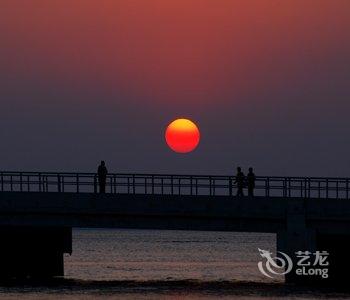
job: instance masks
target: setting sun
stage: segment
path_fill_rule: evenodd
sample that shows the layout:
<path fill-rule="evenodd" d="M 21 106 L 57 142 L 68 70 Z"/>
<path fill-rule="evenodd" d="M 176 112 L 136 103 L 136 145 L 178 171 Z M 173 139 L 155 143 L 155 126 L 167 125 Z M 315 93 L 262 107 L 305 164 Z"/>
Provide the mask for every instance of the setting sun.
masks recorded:
<path fill-rule="evenodd" d="M 165 137 L 168 146 L 174 151 L 180 153 L 187 153 L 192 151 L 198 146 L 200 139 L 200 133 L 198 128 L 195 123 L 187 119 L 182 119 L 175 120 L 169 124 L 166 130 Z"/>

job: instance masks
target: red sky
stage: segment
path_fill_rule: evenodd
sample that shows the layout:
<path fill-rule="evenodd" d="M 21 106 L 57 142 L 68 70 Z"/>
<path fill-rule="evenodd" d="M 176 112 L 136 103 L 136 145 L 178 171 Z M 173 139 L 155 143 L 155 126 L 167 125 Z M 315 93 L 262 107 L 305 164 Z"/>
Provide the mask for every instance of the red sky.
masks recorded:
<path fill-rule="evenodd" d="M 78 167 L 88 168 L 88 159 L 96 159 L 103 155 L 112 160 L 124 155 L 124 160 L 134 161 L 143 169 L 160 169 L 143 162 L 142 156 L 151 151 L 164 156 L 162 164 L 168 169 L 177 168 L 179 163 L 165 153 L 157 131 L 177 116 L 191 117 L 202 125 L 207 142 L 192 159 L 191 171 L 204 171 L 202 161 L 213 160 L 207 171 L 228 171 L 224 165 L 237 163 L 257 165 L 266 172 L 278 172 L 278 163 L 270 169 L 273 159 L 269 152 L 281 146 L 281 140 L 288 136 L 302 149 L 309 149 L 309 143 L 302 134 L 316 136 L 321 149 L 325 148 L 324 136 L 329 134 L 333 148 L 350 149 L 347 144 L 343 145 L 345 111 L 349 109 L 350 49 L 350 0 L 241 0 L 121 0 L 117 1 L 67 0 L 0 0 L 0 77 L 3 88 L 0 97 L 4 102 L 2 128 L 10 128 L 24 120 L 29 127 L 37 128 L 49 117 L 57 121 L 52 126 L 53 135 L 36 131 L 32 136 L 49 145 L 53 144 L 50 153 L 59 147 L 52 140 L 55 134 L 59 134 L 59 144 L 67 162 L 73 159 L 68 157 L 69 149 L 64 144 L 73 144 L 72 130 L 76 130 L 73 119 L 82 120 L 79 142 L 86 145 L 99 142 L 93 138 L 83 139 L 91 128 L 106 146 L 106 150 L 92 147 L 91 154 L 79 159 Z M 123 152 L 114 157 L 108 153 L 108 148 L 118 149 L 118 145 L 100 136 L 104 126 L 119 127 L 106 134 L 124 142 L 122 147 L 133 149 L 129 157 Z M 10 139 L 8 152 L 22 144 L 8 138 L 19 131 L 2 133 L 2 139 Z M 294 152 L 289 155 L 290 163 L 298 161 L 308 162 L 305 152 L 295 156 Z M 327 156 L 321 155 L 304 172 L 312 172 Z M 44 152 L 43 159 L 51 160 L 41 167 L 58 167 L 51 162 L 54 156 Z M 26 141 L 29 154 L 39 151 L 35 142 Z M 331 173 L 344 173 L 346 169 L 332 169 L 331 163 L 326 169 Z M 153 148 L 147 145 L 147 135 L 159 144 Z M 216 161 L 217 150 L 226 153 L 222 161 Z M 56 124 L 66 118 L 66 132 Z M 112 113 L 114 109 L 121 123 L 114 123 Z M 259 162 L 266 156 L 272 161 L 270 165 Z M 247 149 L 250 142 L 260 154 Z M 15 154 L 11 155 L 12 165 L 19 161 Z M 230 135 L 237 138 L 239 146 L 229 139 Z M 23 158 L 21 165 L 31 167 Z M 269 140 L 260 140 L 264 135 L 270 136 Z M 340 154 L 332 149 L 331 157 Z M 283 149 L 288 150 L 287 144 L 283 144 Z M 340 137 L 334 141 L 336 132 Z M 69 168 L 75 166 L 61 163 Z M 341 164 L 333 159 L 332 164 Z M 151 122 L 149 129 L 144 125 Z M 121 127 L 130 129 L 124 132 Z"/>
<path fill-rule="evenodd" d="M 145 95 L 157 105 L 166 102 L 215 103 L 229 94 L 229 99 L 243 85 L 258 88 L 268 88 L 286 79 L 291 80 L 299 76 L 306 64 L 320 64 L 330 56 L 335 56 L 348 40 L 350 1 L 303 1 L 243 1 L 221 0 L 217 2 L 210 0 L 172 0 L 68 1 L 60 0 L 24 1 L 2 0 L 0 21 L 3 50 L 6 55 L 5 66 L 21 78 L 28 76 L 60 81 L 64 84 L 93 85 Z"/>

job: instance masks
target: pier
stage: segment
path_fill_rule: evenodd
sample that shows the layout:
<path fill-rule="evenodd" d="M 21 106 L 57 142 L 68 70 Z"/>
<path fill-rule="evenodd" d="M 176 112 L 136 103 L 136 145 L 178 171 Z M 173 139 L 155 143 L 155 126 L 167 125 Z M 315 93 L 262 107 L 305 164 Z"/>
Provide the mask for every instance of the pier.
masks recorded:
<path fill-rule="evenodd" d="M 321 281 L 333 284 L 346 283 L 350 262 L 347 246 L 350 239 L 350 215 L 349 178 L 281 177 L 256 177 L 255 197 L 235 197 L 236 189 L 233 176 L 173 175 L 149 174 L 108 174 L 105 194 L 98 193 L 98 179 L 96 173 L 13 172 L 0 172 L 0 267 L 0 277 L 33 277 L 64 276 L 63 254 L 72 252 L 72 228 L 122 228 L 145 229 L 223 231 L 276 233 L 277 237 L 277 249 L 291 256 L 298 251 L 313 251 L 320 250 L 329 252 L 329 279 Z M 286 282 L 307 283 L 312 279 L 290 273 L 286 275 Z"/>

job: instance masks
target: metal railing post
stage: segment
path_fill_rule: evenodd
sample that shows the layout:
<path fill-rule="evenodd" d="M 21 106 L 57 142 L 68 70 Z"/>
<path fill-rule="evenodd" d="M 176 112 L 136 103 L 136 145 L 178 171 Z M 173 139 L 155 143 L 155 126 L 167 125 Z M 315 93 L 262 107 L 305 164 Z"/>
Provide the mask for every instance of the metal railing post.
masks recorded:
<path fill-rule="evenodd" d="M 209 176 L 209 193 L 211 197 L 212 195 L 212 178 L 213 177 Z"/>
<path fill-rule="evenodd" d="M 302 199 L 303 195 L 303 180 L 300 180 L 300 194 L 301 192 L 300 196 Z"/>
<path fill-rule="evenodd" d="M 57 189 L 60 194 L 61 191 L 61 181 L 60 174 L 57 174 Z"/>
<path fill-rule="evenodd" d="M 151 181 L 152 187 L 152 195 L 156 194 L 155 193 L 154 186 L 154 174 L 153 176 L 152 174 L 151 179 L 152 183 Z"/>
<path fill-rule="evenodd" d="M 76 191 L 78 194 L 80 190 L 79 187 L 79 175 L 80 174 L 76 173 Z"/>
<path fill-rule="evenodd" d="M 212 182 L 213 192 L 214 197 L 216 194 L 216 182 L 215 178 L 211 180 L 214 182 Z"/>
<path fill-rule="evenodd" d="M 22 178 L 23 180 L 22 176 L 22 172 L 20 172 L 20 192 L 24 191 L 23 190 L 23 185 Z"/>
<path fill-rule="evenodd" d="M 173 180 L 173 175 L 171 175 L 171 195 L 175 194 L 174 193 L 174 189 Z"/>
<path fill-rule="evenodd" d="M 291 180 L 292 179 L 288 178 L 288 196 L 290 199 L 291 195 Z"/>
<path fill-rule="evenodd" d="M 45 176 L 45 184 L 46 192 L 48 192 L 48 176 Z"/>
<path fill-rule="evenodd" d="M 267 177 L 265 181 L 265 193 L 266 197 L 269 197 L 270 192 L 269 188 L 270 190 L 270 184 L 269 177 Z"/>
<path fill-rule="evenodd" d="M 40 173 L 38 174 L 39 180 L 39 192 L 42 192 L 41 179 L 41 174 Z"/>
<path fill-rule="evenodd" d="M 339 186 L 339 182 L 337 179 L 336 184 L 336 199 L 339 199 L 339 189 L 338 191 Z"/>
<path fill-rule="evenodd" d="M 97 176 L 95 173 L 94 178 L 94 192 L 96 195 L 97 191 Z"/>
<path fill-rule="evenodd" d="M 233 196 L 233 185 L 232 187 L 233 178 L 231 176 L 228 178 L 229 182 L 229 196 Z"/>
<path fill-rule="evenodd" d="M 190 176 L 190 194 L 192 197 L 193 193 L 193 176 Z"/>

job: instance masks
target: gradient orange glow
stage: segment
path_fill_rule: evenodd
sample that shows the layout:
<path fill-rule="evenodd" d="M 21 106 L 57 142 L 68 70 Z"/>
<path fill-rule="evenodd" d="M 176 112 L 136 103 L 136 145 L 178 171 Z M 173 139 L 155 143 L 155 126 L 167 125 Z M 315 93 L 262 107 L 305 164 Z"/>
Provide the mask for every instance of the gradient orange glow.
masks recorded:
<path fill-rule="evenodd" d="M 165 137 L 167 143 L 170 148 L 174 151 L 180 153 L 187 153 L 192 151 L 198 146 L 200 139 L 200 133 L 198 128 L 195 123 L 187 119 L 182 118 L 172 121 L 168 126 L 166 130 Z"/>
<path fill-rule="evenodd" d="M 338 57 L 341 49 L 347 50 L 337 41 L 346 39 L 349 17 L 350 1 L 262 0 L 217 1 L 207 0 L 154 0 L 144 1 L 138 0 L 102 1 L 34 0 L 28 1 L 2 0 L 0 8 L 1 50 L 0 64 L 3 71 L 10 78 L 55 83 L 61 87 L 85 88 L 90 87 L 117 94 L 123 102 L 121 95 L 158 107 L 171 104 L 174 108 L 181 107 L 187 100 L 192 113 L 198 110 L 198 105 L 204 108 L 219 103 L 238 102 L 242 95 L 251 93 L 252 87 L 261 93 L 300 79 L 300 74 L 308 76 L 305 72 L 305 62 L 321 66 L 326 57 Z M 85 104 L 87 100 L 73 100 Z"/>

